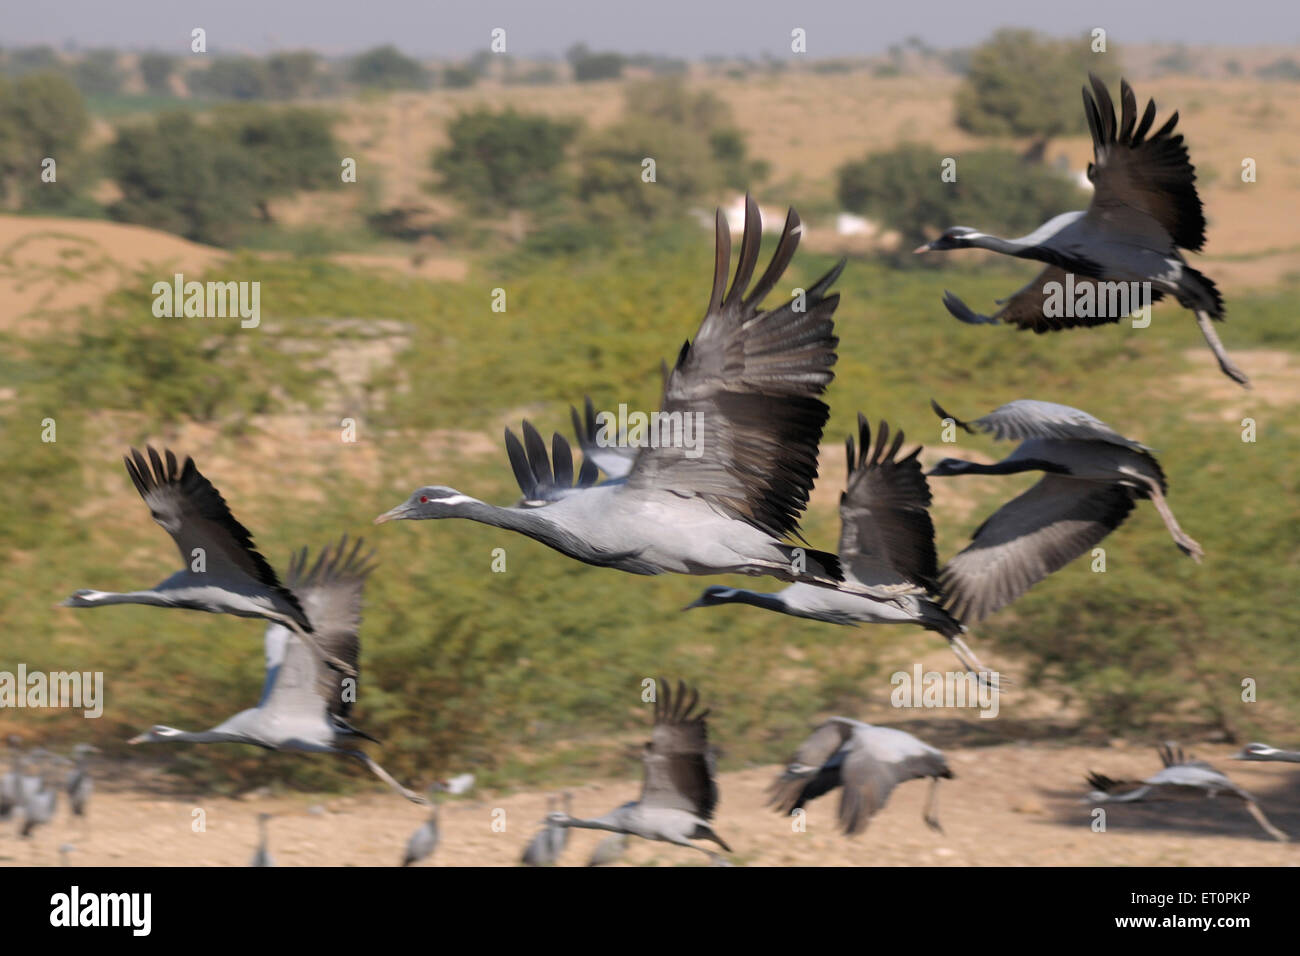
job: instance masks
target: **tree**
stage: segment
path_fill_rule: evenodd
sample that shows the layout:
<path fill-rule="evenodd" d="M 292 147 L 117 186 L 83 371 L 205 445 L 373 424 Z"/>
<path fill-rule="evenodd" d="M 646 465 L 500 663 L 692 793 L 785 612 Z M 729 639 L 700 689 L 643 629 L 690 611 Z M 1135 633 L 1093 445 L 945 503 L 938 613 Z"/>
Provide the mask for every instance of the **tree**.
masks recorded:
<path fill-rule="evenodd" d="M 294 99 L 306 95 L 312 88 L 316 80 L 319 63 L 319 57 L 312 51 L 276 52 L 266 59 L 266 71 L 268 95 L 280 99 Z"/>
<path fill-rule="evenodd" d="M 945 155 L 927 146 L 907 144 L 842 165 L 838 171 L 838 198 L 845 209 L 874 217 L 902 234 L 906 249 L 955 224 L 970 225 L 996 232 L 1015 234 L 1026 232 L 1057 213 L 1082 206 L 1083 196 L 1069 180 L 1040 164 L 1030 164 L 1010 151 L 998 149 L 974 151 L 958 154 L 955 182 L 944 182 L 941 177 Z"/>
<path fill-rule="evenodd" d="M 350 75 L 352 80 L 363 87 L 389 90 L 407 88 L 423 88 L 428 86 L 428 75 L 424 68 L 416 61 L 403 55 L 395 46 L 385 45 L 370 49 L 355 57 L 351 62 Z"/>
<path fill-rule="evenodd" d="M 575 122 L 556 121 L 540 115 L 519 113 L 510 108 L 498 114 L 483 108 L 458 115 L 448 126 L 449 144 L 435 153 L 432 166 L 442 176 L 442 187 L 476 210 L 512 210 L 538 206 L 547 201 L 557 189 L 557 174 L 568 147 L 579 127 Z"/>
<path fill-rule="evenodd" d="M 18 76 L 36 72 L 56 72 L 62 69 L 62 64 L 54 50 L 46 45 L 17 48 L 9 52 L 5 60 L 6 73 Z"/>
<path fill-rule="evenodd" d="M 680 215 L 693 203 L 716 192 L 723 184 L 722 172 L 712 153 L 707 134 L 688 130 L 661 119 L 634 116 L 593 134 L 580 145 L 578 193 L 593 218 L 615 222 Z M 654 182 L 643 179 L 647 158 L 654 161 Z"/>
<path fill-rule="evenodd" d="M 479 78 L 478 72 L 470 65 L 454 65 L 444 68 L 442 75 L 442 85 L 450 89 L 461 89 L 473 87 Z"/>
<path fill-rule="evenodd" d="M 1079 94 L 1091 69 L 1113 86 L 1119 71 L 1115 53 L 1093 54 L 1089 38 L 1059 40 L 1021 29 L 1002 29 L 972 52 L 968 72 L 956 95 L 956 120 L 960 127 L 978 135 L 1032 137 L 1037 141 L 1030 150 L 1040 156 L 1049 138 L 1085 131 L 1086 122 Z"/>
<path fill-rule="evenodd" d="M 196 93 L 213 98 L 243 100 L 263 98 L 268 95 L 269 83 L 265 64 L 260 60 L 249 57 L 227 57 L 216 59 L 208 69 L 191 74 L 190 86 Z"/>
<path fill-rule="evenodd" d="M 576 44 L 565 54 L 574 72 L 575 81 L 585 82 L 617 78 L 621 76 L 625 62 L 623 55 L 613 52 L 593 53 L 583 44 Z"/>
<path fill-rule="evenodd" d="M 318 189 L 339 181 L 339 152 L 328 117 L 319 111 L 304 109 L 274 109 L 262 106 L 231 106 L 219 112 L 213 126 L 213 137 L 236 148 L 250 162 L 251 174 L 245 186 L 264 221 L 270 221 L 269 200 L 303 190 Z"/>
<path fill-rule="evenodd" d="M 720 167 L 721 179 L 726 185 L 736 189 L 746 190 L 766 177 L 768 169 L 765 162 L 749 160 L 744 135 L 734 124 L 732 111 L 727 103 L 709 91 L 692 91 L 681 78 L 672 77 L 630 84 L 625 95 L 626 115 L 662 121 L 678 128 L 678 135 L 706 137 L 712 157 Z"/>
<path fill-rule="evenodd" d="M 112 49 L 97 49 L 85 52 L 73 68 L 73 79 L 79 90 L 85 95 L 111 95 L 120 92 L 124 76 L 118 66 L 118 54 Z"/>
<path fill-rule="evenodd" d="M 176 60 L 173 56 L 151 51 L 140 55 L 139 66 L 141 75 L 147 89 L 153 94 L 166 96 L 171 94 L 170 79 L 175 70 Z"/>
<path fill-rule="evenodd" d="M 69 175 L 80 156 L 83 139 L 89 127 L 89 118 L 81 94 L 66 76 L 56 73 L 35 73 L 22 76 L 12 83 L 0 77 L 0 197 L 10 204 L 21 203 L 25 205 L 51 198 L 54 193 L 66 195 L 73 178 Z M 41 183 L 42 161 L 47 157 L 54 159 L 61 174 L 57 184 Z"/>
<path fill-rule="evenodd" d="M 225 245 L 236 241 L 255 203 L 249 186 L 258 174 L 251 157 L 232 143 L 199 125 L 189 113 L 166 113 L 149 122 L 121 127 L 106 154 L 107 169 L 123 195 L 107 209 L 112 218 L 162 229 L 195 241 Z"/>

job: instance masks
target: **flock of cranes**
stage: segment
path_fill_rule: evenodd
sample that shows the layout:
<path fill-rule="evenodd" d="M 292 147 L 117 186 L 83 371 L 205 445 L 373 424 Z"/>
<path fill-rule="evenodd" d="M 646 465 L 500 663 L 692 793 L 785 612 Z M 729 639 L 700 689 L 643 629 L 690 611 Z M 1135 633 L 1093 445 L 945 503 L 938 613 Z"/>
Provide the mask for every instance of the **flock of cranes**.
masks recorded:
<path fill-rule="evenodd" d="M 74 746 L 71 757 L 62 756 L 38 747 L 25 752 L 22 737 L 9 735 L 7 744 L 12 755 L 10 770 L 0 777 L 0 822 L 14 820 L 20 838 L 30 838 L 40 826 L 49 824 L 53 820 L 61 794 L 66 796 L 71 814 L 88 822 L 88 808 L 94 785 L 87 767 L 88 754 L 99 752 L 92 744 L 80 743 Z"/>
<path fill-rule="evenodd" d="M 849 435 L 838 553 L 804 547 L 798 526 L 816 479 L 838 341 L 833 320 L 843 259 L 800 295 L 767 310 L 762 307 L 795 254 L 801 235 L 800 217 L 791 209 L 769 263 L 755 282 L 762 229 L 757 204 L 750 197 L 734 274 L 728 221 L 718 212 L 712 288 L 704 319 L 664 377 L 661 416 L 704 423 L 703 443 L 693 450 L 671 441 L 633 447 L 604 440 L 590 399 L 571 415 L 582 463 L 560 433 L 549 443 L 525 420 L 521 438 L 505 430 L 507 456 L 523 497 L 512 506 L 493 505 L 442 484 L 424 484 L 373 522 L 461 518 L 520 533 L 582 563 L 642 575 L 743 573 L 787 582 L 774 593 L 710 585 L 689 608 L 737 604 L 840 625 L 910 623 L 943 636 L 966 669 L 989 675 L 964 638 L 967 628 L 1003 608 L 1119 528 L 1138 500 L 1151 500 L 1180 551 L 1199 561 L 1204 549 L 1180 528 L 1169 506 L 1166 476 L 1150 450 L 1081 410 L 1042 400 L 1014 400 L 968 423 L 933 405 L 946 424 L 1020 444 L 992 466 L 945 457 L 927 473 L 901 431 L 858 415 L 857 435 Z M 358 694 L 362 595 L 375 566 L 362 541 L 344 536 L 311 559 L 305 547 L 293 555 L 283 581 L 192 459 L 148 448 L 125 458 L 128 474 L 155 519 L 177 544 L 183 568 L 150 589 L 124 592 L 78 589 L 62 603 L 76 609 L 140 603 L 264 619 L 266 675 L 259 701 L 212 728 L 194 733 L 156 725 L 130 743 L 237 743 L 357 759 L 408 801 L 431 806 L 430 817 L 410 838 L 401 861 L 406 866 L 431 857 L 439 843 L 439 799 L 457 788 L 438 782 L 424 796 L 398 783 L 359 746 L 373 739 L 350 722 Z M 1120 314 L 1057 322 L 1044 313 L 1045 284 L 1074 274 L 1079 282 L 1142 280 L 1194 312 L 1225 373 L 1246 385 L 1212 330 L 1224 309 L 1214 283 L 1186 264 L 1179 249 L 1200 249 L 1205 225 L 1176 114 L 1151 136 L 1154 103 L 1138 121 L 1135 96 L 1124 82 L 1120 122 L 1104 85 L 1094 77 L 1084 97 L 1096 155 L 1088 173 L 1096 188 L 1090 209 L 1058 216 L 1022 240 L 1004 240 L 958 226 L 917 251 L 978 247 L 1047 263 L 1045 270 L 992 318 L 977 316 L 949 293 L 948 309 L 963 322 L 1007 322 L 1038 331 L 1118 321 Z M 694 848 L 721 865 L 731 848 L 713 825 L 719 801 L 716 760 L 698 690 L 655 681 L 651 738 L 644 748 L 642 796 L 595 818 L 579 818 L 554 803 L 520 858 L 528 865 L 552 865 L 564 850 L 570 827 L 610 831 L 589 862 L 599 866 L 621 858 L 631 837 Z M 770 788 L 771 805 L 786 815 L 838 788 L 840 828 L 860 833 L 897 785 L 916 778 L 931 781 L 924 820 L 938 830 L 937 783 L 953 775 L 941 751 L 902 731 L 833 716 L 815 729 Z M 982 522 L 968 547 L 941 566 L 936 552 L 928 477 L 1030 472 L 1043 477 Z M 1094 800 L 1147 800 L 1172 789 L 1240 797 L 1269 833 L 1280 838 L 1249 795 L 1206 766 L 1168 748 L 1162 773 L 1130 786 L 1093 774 Z M 42 813 L 18 758 L 0 796 L 38 824 Z M 1240 758 L 1300 760 L 1300 756 L 1253 743 Z M 270 865 L 263 815 L 256 865 Z M 81 769 L 75 789 L 84 805 L 90 780 Z"/>

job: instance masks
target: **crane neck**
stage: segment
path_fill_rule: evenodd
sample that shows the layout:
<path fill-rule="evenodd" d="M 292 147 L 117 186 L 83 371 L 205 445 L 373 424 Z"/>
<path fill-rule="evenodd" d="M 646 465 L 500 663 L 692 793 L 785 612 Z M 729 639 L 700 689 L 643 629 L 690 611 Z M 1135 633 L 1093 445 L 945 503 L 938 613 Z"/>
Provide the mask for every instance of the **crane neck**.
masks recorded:
<path fill-rule="evenodd" d="M 523 534 L 569 556 L 592 563 L 600 563 L 597 557 L 581 538 L 567 531 L 548 516 L 546 507 L 535 508 L 501 507 L 478 501 L 470 501 L 459 506 L 457 516 Z"/>
<path fill-rule="evenodd" d="M 586 819 L 569 817 L 557 825 L 561 827 L 566 827 L 598 830 L 614 832 L 626 832 L 623 827 L 606 817 Z"/>
<path fill-rule="evenodd" d="M 1061 473 L 1062 469 L 1054 463 L 1040 459 L 1011 457 L 992 464 L 984 464 L 961 459 L 965 466 L 958 472 L 949 472 L 950 475 L 966 474 L 989 475 L 1006 475 L 1022 473 L 1030 471 L 1043 471 Z"/>
<path fill-rule="evenodd" d="M 785 614 L 789 609 L 784 598 L 780 592 L 760 592 L 744 589 L 734 589 L 728 594 L 719 596 L 719 600 L 724 603 L 739 603 Z"/>
<path fill-rule="evenodd" d="M 527 509 L 495 506 L 481 501 L 474 500 L 463 503 L 458 507 L 456 516 L 534 537 L 540 537 L 551 526 L 551 522 L 540 515 L 541 509 Z"/>
<path fill-rule="evenodd" d="M 240 742 L 246 743 L 252 742 L 242 735 L 213 729 L 199 732 L 190 732 L 180 731 L 175 728 L 163 728 L 175 732 L 164 735 L 152 731 L 146 742 L 171 742 L 175 741 L 195 743 Z"/>
<path fill-rule="evenodd" d="M 985 249 L 1006 255 L 1023 258 L 1035 259 L 1035 248 L 1016 241 L 985 234 L 964 239 L 966 245 Z"/>

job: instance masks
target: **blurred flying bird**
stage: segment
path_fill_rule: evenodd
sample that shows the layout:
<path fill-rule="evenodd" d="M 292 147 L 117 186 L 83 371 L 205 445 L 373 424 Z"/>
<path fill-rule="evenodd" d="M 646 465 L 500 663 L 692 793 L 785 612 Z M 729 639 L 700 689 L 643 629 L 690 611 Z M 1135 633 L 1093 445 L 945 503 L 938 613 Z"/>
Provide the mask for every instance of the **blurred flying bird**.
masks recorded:
<path fill-rule="evenodd" d="M 873 450 L 869 422 L 859 413 L 859 445 L 850 434 L 846 442 L 847 486 L 840 499 L 841 532 L 838 555 L 846 580 L 874 588 L 897 588 L 896 596 L 880 599 L 797 582 L 778 592 L 766 593 L 721 586 L 709 586 L 689 608 L 735 603 L 746 604 L 789 615 L 843 625 L 870 623 L 913 623 L 945 636 L 965 668 L 977 672 L 985 669 L 960 637 L 966 629 L 931 596 L 939 593 L 933 522 L 928 511 L 932 496 L 918 458 L 920 445 L 903 458 L 898 457 L 905 436 L 899 431 L 890 443 L 890 427 L 882 421 Z"/>
<path fill-rule="evenodd" d="M 804 807 L 808 802 L 837 788 L 842 788 L 838 813 L 839 825 L 848 836 L 863 832 L 872 816 L 884 806 L 895 786 L 912 779 L 930 778 L 931 784 L 922 818 L 932 828 L 942 833 L 937 811 L 937 789 L 940 779 L 954 777 L 941 752 L 904 731 L 867 724 L 850 718 L 832 717 L 815 729 L 794 754 L 786 768 L 769 788 L 770 805 L 787 814 Z"/>
<path fill-rule="evenodd" d="M 368 755 L 354 746 L 359 739 L 376 740 L 347 721 L 359 691 L 356 677 L 345 677 L 337 670 L 325 667 L 292 631 L 276 622 L 267 627 L 265 638 L 266 672 L 261 699 L 256 707 L 242 711 L 210 730 L 192 733 L 159 724 L 132 739 L 130 743 L 188 742 L 201 743 L 225 742 L 250 744 L 269 749 L 341 754 L 359 760 L 388 785 L 412 802 L 427 804 L 425 798 L 402 786 Z M 293 555 L 288 573 L 289 589 L 316 622 L 315 639 L 327 655 L 344 661 L 352 675 L 358 674 L 362 595 L 366 579 L 373 570 L 372 553 L 361 555 L 361 539 L 348 551 L 348 539 L 345 535 L 332 550 L 325 547 L 309 570 L 306 548 Z"/>
<path fill-rule="evenodd" d="M 1232 759 L 1250 761 L 1268 761 L 1300 763 L 1300 752 L 1280 750 L 1263 743 L 1254 742 L 1247 745 L 1240 751 Z"/>
<path fill-rule="evenodd" d="M 1138 500 L 1151 499 L 1178 548 L 1199 563 L 1204 552 L 1198 543 L 1182 531 L 1166 501 L 1167 481 L 1151 449 L 1120 435 L 1090 414 L 1068 406 L 1033 400 L 1015 400 L 970 423 L 956 419 L 932 401 L 935 412 L 971 433 L 979 431 L 1022 442 L 1009 457 L 991 466 L 947 457 L 927 473 L 935 476 L 1015 474 L 1030 471 L 1045 471 L 1045 476 L 1025 492 L 1001 507 L 976 530 L 971 544 L 947 563 L 940 573 L 940 585 L 953 615 L 971 625 L 1015 600 L 1029 588 L 1088 551 L 1124 521 Z"/>
<path fill-rule="evenodd" d="M 706 314 L 695 339 L 682 347 L 664 390 L 660 420 L 669 422 L 670 438 L 641 446 L 624 480 L 596 484 L 597 465 L 586 458 L 575 478 L 570 444 L 557 432 L 549 453 L 539 433 L 525 421 L 522 442 L 507 429 L 505 444 L 524 499 L 514 507 L 496 507 L 444 486 L 425 486 L 374 521 L 462 517 L 522 533 L 582 562 L 638 574 L 761 574 L 861 592 L 861 587 L 844 581 L 836 556 L 787 544 L 781 539 L 795 534 L 817 472 L 818 445 L 829 410 L 820 397 L 832 379 L 836 357 L 832 318 L 839 296 L 828 291 L 842 269 L 843 261 L 794 299 L 764 313 L 758 306 L 780 279 L 799 242 L 800 220 L 792 210 L 770 264 L 752 290 L 747 291 L 759 257 L 760 217 L 751 197 L 735 278 L 728 289 L 731 232 L 719 214 L 713 288 Z M 689 442 L 686 429 L 699 427 Z"/>
<path fill-rule="evenodd" d="M 174 539 L 185 567 L 150 590 L 119 593 L 80 589 L 62 602 L 63 606 L 83 608 L 117 604 L 139 604 L 190 609 L 266 619 L 290 629 L 331 666 L 355 677 L 345 662 L 320 651 L 312 634 L 314 627 L 295 595 L 282 585 L 274 570 L 254 547 L 251 533 L 234 518 L 219 491 L 200 473 L 188 456 L 181 465 L 170 450 L 164 450 L 165 460 L 151 447 L 146 448 L 148 459 L 135 449 L 124 459 L 128 473 L 154 518 Z"/>
<path fill-rule="evenodd" d="M 1243 801 L 1249 813 L 1270 836 L 1281 842 L 1287 842 L 1289 837 L 1269 822 L 1251 795 L 1205 762 L 1186 756 L 1175 744 L 1166 743 L 1157 749 L 1165 768 L 1142 781 L 1114 780 L 1096 773 L 1090 773 L 1087 780 L 1092 789 L 1087 799 L 1094 802 L 1133 802 L 1211 798 L 1220 795 Z"/>
<path fill-rule="evenodd" d="M 715 760 L 708 742 L 706 719 L 709 711 L 693 713 L 699 701 L 698 692 L 690 692 L 682 681 L 674 692 L 666 680 L 657 680 L 653 734 L 643 751 L 644 779 L 640 800 L 629 802 L 600 817 L 589 819 L 576 818 L 565 812 L 551 812 L 546 820 L 556 826 L 604 830 L 689 847 L 704 853 L 715 863 L 727 865 L 725 860 L 713 851 L 693 844 L 691 840 L 710 840 L 729 853 L 731 849 L 715 832 L 711 823 L 718 801 Z"/>
<path fill-rule="evenodd" d="M 1000 303 L 1004 306 L 991 316 L 977 315 L 950 291 L 945 293 L 945 306 L 957 319 L 970 324 L 1008 323 L 1037 333 L 1115 322 L 1168 294 L 1193 313 L 1224 374 L 1248 388 L 1249 380 L 1229 358 L 1212 324 L 1224 316 L 1223 298 L 1212 280 L 1187 264 L 1180 250 L 1201 251 L 1205 237 L 1205 220 L 1195 184 L 1196 177 L 1182 134 L 1173 134 L 1178 112 L 1148 138 L 1157 110 L 1150 99 L 1139 123 L 1136 98 L 1127 81 L 1121 80 L 1122 116 L 1117 124 L 1114 104 L 1104 82 L 1090 73 L 1091 90 L 1083 89 L 1084 108 L 1093 139 L 1094 159 L 1087 171 L 1095 190 L 1088 210 L 1061 214 L 1019 239 L 1001 239 L 964 226 L 954 226 L 915 252 L 975 247 L 1048 264 L 1030 283 Z M 1134 302 L 1129 294 L 1118 296 L 1116 283 L 1140 283 L 1151 292 L 1147 302 Z M 1079 301 L 1091 307 L 1058 309 L 1049 304 L 1064 289 L 1073 289 Z"/>

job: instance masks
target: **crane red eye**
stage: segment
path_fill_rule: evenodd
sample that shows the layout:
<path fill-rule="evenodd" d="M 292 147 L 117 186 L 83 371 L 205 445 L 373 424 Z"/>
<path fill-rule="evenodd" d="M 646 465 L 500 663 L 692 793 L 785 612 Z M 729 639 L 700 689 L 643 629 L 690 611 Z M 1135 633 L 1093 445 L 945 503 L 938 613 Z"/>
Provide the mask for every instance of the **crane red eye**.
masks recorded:
<path fill-rule="evenodd" d="M 420 500 L 420 503 L 427 503 L 429 500 L 428 496 L 422 495 L 419 500 Z"/>

